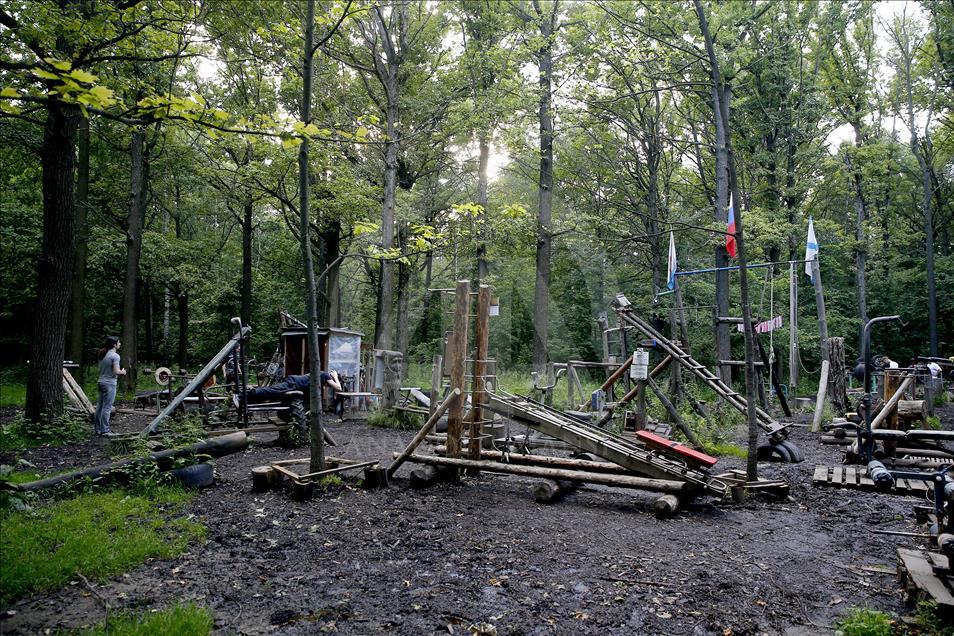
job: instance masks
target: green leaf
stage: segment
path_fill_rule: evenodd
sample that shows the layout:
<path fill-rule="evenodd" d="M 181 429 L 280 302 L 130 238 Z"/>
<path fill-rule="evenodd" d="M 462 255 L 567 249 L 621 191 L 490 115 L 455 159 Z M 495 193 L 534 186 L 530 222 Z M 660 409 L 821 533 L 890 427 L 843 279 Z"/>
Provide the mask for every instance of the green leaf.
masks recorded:
<path fill-rule="evenodd" d="M 55 68 L 62 71 L 70 71 L 72 65 L 70 61 L 64 60 L 59 60 L 55 58 L 44 58 L 45 63 L 46 62 Z"/>
<path fill-rule="evenodd" d="M 9 87 L 5 87 L 0 90 L 0 97 L 7 98 L 16 98 L 20 97 L 20 93 L 16 89 Z"/>

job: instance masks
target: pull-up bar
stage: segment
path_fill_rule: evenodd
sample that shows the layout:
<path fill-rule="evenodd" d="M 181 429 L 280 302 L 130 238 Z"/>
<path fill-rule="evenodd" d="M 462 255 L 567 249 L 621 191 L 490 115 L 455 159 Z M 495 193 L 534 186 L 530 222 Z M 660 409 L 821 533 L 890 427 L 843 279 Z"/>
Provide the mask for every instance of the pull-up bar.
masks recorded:
<path fill-rule="evenodd" d="M 675 272 L 675 276 L 684 276 L 724 271 L 732 271 L 739 270 L 741 266 L 729 266 L 723 267 L 684 271 L 679 271 Z M 746 269 L 751 269 L 760 268 L 778 265 L 789 265 L 809 262 L 811 261 L 803 259 L 801 260 L 781 261 L 760 263 L 748 264 Z"/>

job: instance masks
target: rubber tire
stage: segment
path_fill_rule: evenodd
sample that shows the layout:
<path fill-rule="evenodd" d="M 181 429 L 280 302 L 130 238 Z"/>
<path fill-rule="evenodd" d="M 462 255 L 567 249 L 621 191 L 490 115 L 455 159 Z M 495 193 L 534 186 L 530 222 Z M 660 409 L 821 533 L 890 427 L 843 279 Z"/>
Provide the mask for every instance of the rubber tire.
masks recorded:
<path fill-rule="evenodd" d="M 781 462 L 786 463 L 791 463 L 791 457 L 786 448 L 777 444 L 767 444 L 759 447 L 757 457 L 759 461 Z"/>
<path fill-rule="evenodd" d="M 172 470 L 170 473 L 173 478 L 184 487 L 198 489 L 209 487 L 213 484 L 214 478 L 214 473 L 212 463 L 201 463 Z"/>
<path fill-rule="evenodd" d="M 791 463 L 799 463 L 804 461 L 804 456 L 799 448 L 792 442 L 787 440 L 779 443 L 780 446 L 784 446 L 788 452 L 790 457 Z"/>

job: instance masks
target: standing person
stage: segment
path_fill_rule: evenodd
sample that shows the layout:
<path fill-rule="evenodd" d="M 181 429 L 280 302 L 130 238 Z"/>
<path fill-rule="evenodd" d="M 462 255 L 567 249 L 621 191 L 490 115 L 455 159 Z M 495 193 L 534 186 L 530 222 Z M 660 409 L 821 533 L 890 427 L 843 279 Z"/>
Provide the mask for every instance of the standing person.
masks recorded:
<path fill-rule="evenodd" d="M 98 393 L 97 407 L 94 417 L 94 432 L 99 435 L 111 434 L 109 422 L 117 388 L 117 376 L 126 375 L 126 370 L 120 367 L 120 358 L 118 351 L 121 346 L 119 338 L 112 336 L 105 337 L 104 346 L 99 351 L 99 376 L 97 385 Z"/>

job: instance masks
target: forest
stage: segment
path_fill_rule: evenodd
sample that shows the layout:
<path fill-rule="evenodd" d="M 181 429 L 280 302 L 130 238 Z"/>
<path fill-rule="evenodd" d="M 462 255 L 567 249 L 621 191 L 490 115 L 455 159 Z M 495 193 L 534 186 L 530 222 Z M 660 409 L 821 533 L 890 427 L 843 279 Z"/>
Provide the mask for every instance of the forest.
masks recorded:
<path fill-rule="evenodd" d="M 802 259 L 809 217 L 815 219 L 831 332 L 846 337 L 849 356 L 857 356 L 860 328 L 870 315 L 901 313 L 904 323 L 876 336 L 876 348 L 902 360 L 950 348 L 952 328 L 952 145 L 950 112 L 954 57 L 950 3 L 718 3 L 706 8 L 729 118 L 718 126 L 711 71 L 695 10 L 650 3 L 399 3 L 378 18 L 365 3 L 317 5 L 308 119 L 302 120 L 304 4 L 266 3 L 236 13 L 231 2 L 12 2 L 3 10 L 0 115 L 3 183 L 0 335 L 3 366 L 22 380 L 25 361 L 64 358 L 89 364 L 105 335 L 122 336 L 133 389 L 141 366 L 202 364 L 228 335 L 232 315 L 253 326 L 254 356 L 271 354 L 279 309 L 305 318 L 300 216 L 305 204 L 315 268 L 318 324 L 359 329 L 380 348 L 397 350 L 428 364 L 442 337 L 440 293 L 460 277 L 479 278 L 494 286 L 502 308 L 491 326 L 499 365 L 524 369 L 548 360 L 595 359 L 600 346 L 596 318 L 621 291 L 647 312 L 666 315 L 667 246 L 673 230 L 680 270 L 726 265 L 725 232 L 730 187 L 726 161 L 731 146 L 748 261 Z M 738 274 L 687 278 L 682 294 L 687 307 L 739 302 Z M 784 314 L 789 297 L 785 263 L 766 277 L 761 269 L 750 273 L 754 310 L 769 318 L 769 295 Z M 816 373 L 819 359 L 810 280 L 803 274 L 802 364 Z M 689 310 L 689 324 L 703 342 L 713 342 L 709 311 Z M 31 414 L 51 409 L 52 398 L 33 381 Z M 308 145 L 309 192 L 301 192 L 298 165 L 303 141 Z"/>
<path fill-rule="evenodd" d="M 826 425 L 898 416 L 887 412 L 922 398 L 938 428 L 952 428 L 923 361 L 954 362 L 954 3 L 951 0 L 4 0 L 0 2 L 0 458 L 2 463 L 38 460 L 37 478 L 78 466 L 25 450 L 72 439 L 70 400 L 95 383 L 103 355 L 119 339 L 123 373 L 118 376 L 118 401 L 157 390 L 156 367 L 184 380 L 205 380 L 203 368 L 235 335 L 244 361 L 265 369 L 291 316 L 301 325 L 311 353 L 310 474 L 326 471 L 322 417 L 333 437 L 345 424 L 323 414 L 318 329 L 360 332 L 366 350 L 402 360 L 395 387 L 433 381 L 421 437 L 439 415 L 437 387 L 450 375 L 445 453 L 462 454 L 461 426 L 475 442 L 482 405 L 502 415 L 483 373 L 534 389 L 550 409 L 549 381 L 574 382 L 573 361 L 593 361 L 577 384 L 587 410 L 604 410 L 635 346 L 659 347 L 653 331 L 681 344 L 656 366 L 681 356 L 715 371 L 712 394 L 684 393 L 680 359 L 665 383 L 673 394 L 672 405 L 656 388 L 650 402 L 697 450 L 717 454 L 724 441 L 746 467 L 745 489 L 759 480 L 756 452 L 761 425 L 773 446 L 785 443 L 788 427 L 774 428 L 780 392 L 813 405 Z M 866 406 L 865 325 L 875 316 L 899 316 L 872 329 L 868 354 L 895 361 L 918 378 L 899 388 L 879 379 L 882 415 Z M 389 458 L 411 439 L 397 430 L 362 429 L 362 452 Z M 801 618 L 741 617 L 737 632 L 708 613 L 700 624 L 725 633 L 780 629 Z M 4 426 L 43 431 L 44 442 L 4 442 Z M 844 338 L 844 361 L 830 380 L 828 338 Z M 794 466 L 768 469 L 768 479 L 790 479 L 802 452 L 775 451 Z M 477 308 L 462 318 L 460 281 L 470 281 Z M 146 420 L 117 416 L 122 434 L 138 431 Z M 234 375 L 236 404 L 248 424 L 246 394 Z M 658 618 L 634 626 L 636 631 L 670 632 Z M 461 628 L 496 634 L 471 615 Z M 464 419 L 463 396 L 473 382 L 473 411 Z M 831 626 L 841 619 L 826 607 L 817 617 Z M 586 619 L 561 617 L 557 634 Z M 861 403 L 835 399 L 821 390 L 860 397 Z M 618 356 L 606 333 L 623 333 Z M 18 595 L 0 587 L 0 608 Z"/>

